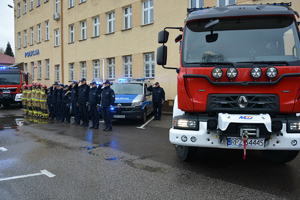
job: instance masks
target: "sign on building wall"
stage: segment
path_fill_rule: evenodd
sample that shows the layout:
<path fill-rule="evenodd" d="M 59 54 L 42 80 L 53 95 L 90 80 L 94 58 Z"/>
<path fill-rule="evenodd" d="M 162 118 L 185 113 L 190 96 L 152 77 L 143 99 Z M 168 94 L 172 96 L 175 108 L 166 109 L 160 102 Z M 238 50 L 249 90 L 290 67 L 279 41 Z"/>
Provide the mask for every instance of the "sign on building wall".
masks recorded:
<path fill-rule="evenodd" d="M 25 52 L 25 58 L 28 57 L 30 57 L 35 56 L 40 54 L 40 53 L 39 49 L 35 49 L 37 50 L 33 50 L 31 51 Z"/>

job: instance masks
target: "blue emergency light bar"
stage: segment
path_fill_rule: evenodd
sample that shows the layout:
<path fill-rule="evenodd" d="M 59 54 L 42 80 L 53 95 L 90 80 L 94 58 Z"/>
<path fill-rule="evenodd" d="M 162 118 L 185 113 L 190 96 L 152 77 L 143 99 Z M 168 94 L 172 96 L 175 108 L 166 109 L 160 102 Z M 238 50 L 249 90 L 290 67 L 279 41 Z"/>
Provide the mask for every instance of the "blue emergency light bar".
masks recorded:
<path fill-rule="evenodd" d="M 269 5 L 280 6 L 284 6 L 291 7 L 292 6 L 292 2 L 286 3 L 283 2 L 279 3 L 268 3 L 265 5 Z"/>
<path fill-rule="evenodd" d="M 0 70 L 4 70 L 13 69 L 19 69 L 16 67 L 2 66 L 0 66 Z"/>

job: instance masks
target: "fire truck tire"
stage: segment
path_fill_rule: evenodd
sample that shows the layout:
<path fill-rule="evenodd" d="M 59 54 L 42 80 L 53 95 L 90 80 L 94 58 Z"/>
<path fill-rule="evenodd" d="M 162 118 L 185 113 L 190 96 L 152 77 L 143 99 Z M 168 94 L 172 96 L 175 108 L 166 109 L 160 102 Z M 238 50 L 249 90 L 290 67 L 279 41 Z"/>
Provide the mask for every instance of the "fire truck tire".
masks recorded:
<path fill-rule="evenodd" d="M 291 161 L 295 159 L 297 156 L 299 152 L 300 151 L 290 151 L 286 150 L 278 151 L 280 150 L 275 151 L 276 150 L 272 151 L 263 151 L 263 156 L 268 160 L 275 163 L 286 163 Z"/>
<path fill-rule="evenodd" d="M 197 150 L 197 148 L 195 147 L 190 147 L 178 145 L 175 145 L 175 150 L 178 158 L 182 161 L 184 161 L 189 162 L 194 160 Z"/>

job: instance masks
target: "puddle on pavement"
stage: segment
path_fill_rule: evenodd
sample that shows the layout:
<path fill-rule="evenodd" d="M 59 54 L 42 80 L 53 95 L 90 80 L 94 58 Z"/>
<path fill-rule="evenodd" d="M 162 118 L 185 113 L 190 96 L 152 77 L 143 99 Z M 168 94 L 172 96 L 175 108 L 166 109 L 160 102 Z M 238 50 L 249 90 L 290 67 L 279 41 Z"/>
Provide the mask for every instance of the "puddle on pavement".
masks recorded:
<path fill-rule="evenodd" d="M 10 129 L 17 129 L 25 124 L 25 120 L 24 120 L 23 116 L 4 116 L 6 117 L 1 117 L 0 120 L 0 132 L 1 130 Z"/>

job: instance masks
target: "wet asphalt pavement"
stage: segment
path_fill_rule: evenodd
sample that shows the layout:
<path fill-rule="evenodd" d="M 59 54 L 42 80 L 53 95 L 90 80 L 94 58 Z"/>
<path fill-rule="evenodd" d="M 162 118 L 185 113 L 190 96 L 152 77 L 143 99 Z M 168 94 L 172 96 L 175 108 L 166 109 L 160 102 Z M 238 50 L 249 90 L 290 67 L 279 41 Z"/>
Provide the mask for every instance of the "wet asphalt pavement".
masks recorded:
<path fill-rule="evenodd" d="M 114 129 L 112 133 L 107 135 L 101 130 L 88 129 L 78 126 L 51 122 L 47 123 L 34 121 L 24 118 L 21 110 L 15 108 L 5 109 L 1 108 L 0 113 L 0 200 L 28 199 L 32 200 L 69 199 L 300 199 L 300 157 L 285 165 L 277 165 L 263 160 L 258 152 L 249 153 L 247 161 L 242 161 L 242 151 L 210 150 L 203 150 L 197 157 L 196 161 L 189 163 L 183 163 L 176 158 L 174 147 L 168 142 L 168 129 L 171 123 L 171 116 L 163 116 L 162 121 L 152 121 L 144 129 L 137 129 L 141 124 L 130 121 L 114 123 Z M 50 177 L 43 174 L 31 176 L 45 169 L 56 176 Z M 26 176 L 19 179 L 5 180 L 2 179 L 22 175 Z"/>

